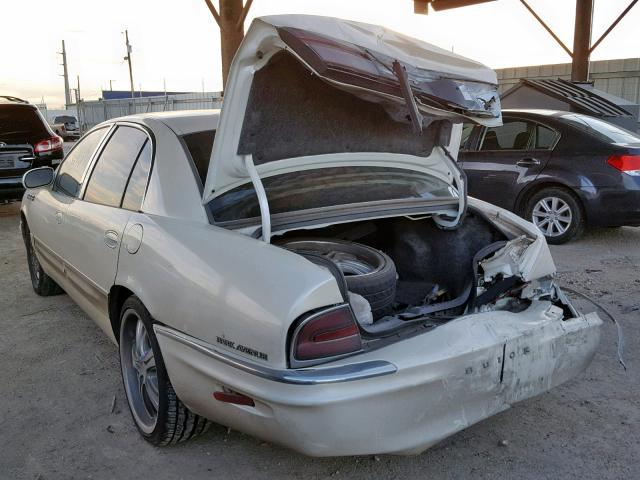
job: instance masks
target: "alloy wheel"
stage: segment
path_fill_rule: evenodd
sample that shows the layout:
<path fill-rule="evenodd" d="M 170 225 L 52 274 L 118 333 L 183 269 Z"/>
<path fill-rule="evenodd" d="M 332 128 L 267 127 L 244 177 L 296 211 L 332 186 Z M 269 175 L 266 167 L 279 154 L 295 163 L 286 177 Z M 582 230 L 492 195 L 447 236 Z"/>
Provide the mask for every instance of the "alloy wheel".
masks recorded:
<path fill-rule="evenodd" d="M 34 282 L 34 286 L 38 284 L 40 280 L 41 274 L 41 269 L 39 261 L 36 255 L 34 246 L 32 238 L 28 244 L 29 250 L 28 260 L 30 263 L 30 268 L 32 275 L 32 279 Z"/>
<path fill-rule="evenodd" d="M 145 433 L 152 433 L 157 423 L 159 405 L 159 397 L 158 377 L 155 358 L 150 340 L 149 334 L 142 320 L 135 310 L 130 309 L 124 312 L 121 339 L 120 352 L 124 383 L 129 403 L 136 422 Z"/>
<path fill-rule="evenodd" d="M 563 199 L 556 197 L 546 197 L 539 200 L 534 206 L 532 213 L 532 221 L 542 232 L 546 237 L 555 237 L 565 234 L 570 227 L 573 219 L 573 215 L 570 207 Z"/>

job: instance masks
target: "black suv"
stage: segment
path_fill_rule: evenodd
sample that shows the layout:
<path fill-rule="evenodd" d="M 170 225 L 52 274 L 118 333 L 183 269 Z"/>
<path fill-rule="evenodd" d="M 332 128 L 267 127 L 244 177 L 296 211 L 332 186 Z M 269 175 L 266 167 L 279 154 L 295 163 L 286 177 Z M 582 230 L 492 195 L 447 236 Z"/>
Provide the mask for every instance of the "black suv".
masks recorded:
<path fill-rule="evenodd" d="M 21 198 L 24 189 L 21 182 L 23 174 L 30 169 L 43 166 L 50 166 L 54 167 L 63 159 L 63 140 L 53 132 L 36 107 L 28 102 L 15 97 L 7 96 L 0 96 L 0 200 L 13 200 Z"/>

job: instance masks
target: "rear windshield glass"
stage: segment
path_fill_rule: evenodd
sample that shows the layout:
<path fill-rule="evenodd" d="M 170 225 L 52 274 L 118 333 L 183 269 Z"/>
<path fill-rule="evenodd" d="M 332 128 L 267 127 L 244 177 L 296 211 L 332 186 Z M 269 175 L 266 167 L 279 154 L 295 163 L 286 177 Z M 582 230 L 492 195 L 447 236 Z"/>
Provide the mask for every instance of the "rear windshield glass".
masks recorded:
<path fill-rule="evenodd" d="M 394 168 L 372 167 L 334 167 L 283 174 L 263 179 L 263 183 L 267 196 L 271 214 L 275 214 L 340 205 L 355 204 L 389 200 L 416 199 L 457 199 L 457 193 L 445 182 L 426 174 Z M 216 223 L 260 217 L 260 210 L 256 194 L 252 184 L 248 183 L 232 190 L 212 200 L 208 205 Z"/>
<path fill-rule="evenodd" d="M 75 117 L 71 116 L 58 116 L 54 118 L 54 123 L 74 123 L 77 121 Z"/>
<path fill-rule="evenodd" d="M 210 159 L 215 134 L 215 130 L 204 131 L 183 135 L 182 138 L 186 144 L 195 166 L 202 184 L 204 185 Z"/>
<path fill-rule="evenodd" d="M 608 143 L 635 144 L 640 143 L 640 136 L 637 134 L 609 122 L 585 115 L 575 114 L 568 114 L 561 117 L 575 128 L 600 138 L 599 139 Z"/>
<path fill-rule="evenodd" d="M 2 105 L 0 108 L 0 141 L 9 144 L 34 144 L 51 136 L 42 118 L 34 107 L 25 105 Z"/>

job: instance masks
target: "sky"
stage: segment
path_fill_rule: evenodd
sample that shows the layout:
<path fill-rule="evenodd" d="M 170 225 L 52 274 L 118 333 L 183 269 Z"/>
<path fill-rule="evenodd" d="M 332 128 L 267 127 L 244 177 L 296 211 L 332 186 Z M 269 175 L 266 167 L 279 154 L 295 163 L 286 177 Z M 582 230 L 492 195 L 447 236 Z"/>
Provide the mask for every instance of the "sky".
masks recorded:
<path fill-rule="evenodd" d="M 129 81 L 123 30 L 128 29 L 131 44 L 135 89 L 151 90 L 186 91 L 217 91 L 222 88 L 219 30 L 203 0 L 82 0 L 69 2 L 45 0 L 2 1 L 3 26 L 0 30 L 0 95 L 14 95 L 38 103 L 43 98 L 50 108 L 59 108 L 64 102 L 64 88 L 60 55 L 61 39 L 65 40 L 72 89 L 79 74 L 82 96 L 85 100 L 98 99 L 101 89 L 108 89 L 110 79 L 114 89 L 129 90 Z M 484 63 L 494 68 L 570 62 L 570 58 L 526 10 L 519 0 L 504 0 L 441 12 L 432 12 L 426 16 L 413 14 L 413 0 L 255 0 L 245 26 L 256 16 L 287 13 L 327 15 L 382 25 Z M 640 57 L 640 37 L 636 31 L 640 22 L 640 6 L 636 6 L 592 54 L 592 60 Z M 527 0 L 567 45 L 572 48 L 575 0 Z M 627 5 L 630 0 L 595 0 L 593 37 L 594 42 Z"/>

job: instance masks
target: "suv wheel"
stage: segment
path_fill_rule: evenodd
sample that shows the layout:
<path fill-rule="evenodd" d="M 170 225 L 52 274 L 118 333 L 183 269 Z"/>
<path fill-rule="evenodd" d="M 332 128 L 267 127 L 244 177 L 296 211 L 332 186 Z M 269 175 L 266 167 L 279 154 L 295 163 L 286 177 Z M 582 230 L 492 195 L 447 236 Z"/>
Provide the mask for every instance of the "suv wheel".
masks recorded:
<path fill-rule="evenodd" d="M 584 215 L 578 199 L 571 193 L 561 188 L 554 187 L 543 189 L 536 193 L 529 199 L 525 212 L 525 218 L 535 224 L 545 236 L 549 244 L 562 244 L 581 234 L 584 228 Z"/>

